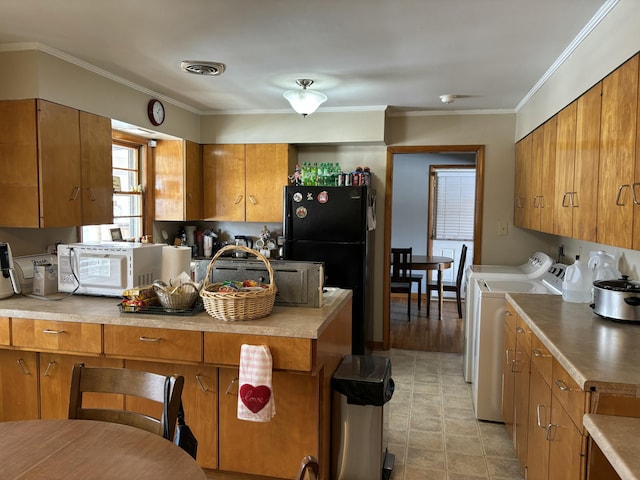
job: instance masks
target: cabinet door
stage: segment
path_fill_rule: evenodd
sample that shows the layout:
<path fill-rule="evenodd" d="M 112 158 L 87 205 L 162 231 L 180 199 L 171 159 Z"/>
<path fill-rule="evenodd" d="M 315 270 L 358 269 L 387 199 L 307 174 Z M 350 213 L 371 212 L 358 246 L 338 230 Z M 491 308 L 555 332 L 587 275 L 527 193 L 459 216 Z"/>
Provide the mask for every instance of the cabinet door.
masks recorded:
<path fill-rule="evenodd" d="M 0 165 L 4 166 L 0 181 L 0 227 L 20 227 L 37 228 L 39 223 L 37 141 L 36 124 L 36 107 L 35 100 L 20 100 L 16 101 L 0 101 Z"/>
<path fill-rule="evenodd" d="M 181 140 L 159 140 L 154 150 L 154 185 L 155 219 L 165 221 L 185 221 L 185 194 L 186 186 L 184 154 L 183 148 L 184 144 Z"/>
<path fill-rule="evenodd" d="M 602 83 L 602 105 L 600 143 L 599 181 L 597 243 L 632 249 L 633 210 L 632 185 L 634 177 L 634 169 L 636 149 L 637 114 L 639 63 L 636 55 L 604 79 Z"/>
<path fill-rule="evenodd" d="M 77 356 L 48 353 L 40 353 L 40 410 L 42 419 L 61 419 L 68 418 L 70 387 L 72 370 L 74 363 L 83 363 L 88 367 L 99 367 L 122 368 L 123 364 L 122 360 L 97 357 Z M 98 408 L 124 409 L 123 395 L 88 393 L 83 396 L 83 405 Z"/>
<path fill-rule="evenodd" d="M 282 222 L 283 216 L 283 187 L 288 184 L 288 175 L 295 170 L 295 153 L 292 146 L 285 144 L 252 144 L 246 146 L 246 221 L 257 222 Z"/>
<path fill-rule="evenodd" d="M 201 220 L 203 218 L 203 178 L 202 149 L 201 145 L 189 141 L 185 141 L 185 201 L 185 216 L 184 220 Z"/>
<path fill-rule="evenodd" d="M 554 206 L 553 210 L 554 222 L 554 234 L 563 236 L 571 237 L 573 228 L 573 209 L 571 201 L 574 194 L 574 185 L 576 125 L 577 103 L 573 102 L 558 113 L 557 120 L 555 184 Z"/>
<path fill-rule="evenodd" d="M 541 198 L 539 202 L 540 214 L 540 231 L 548 233 L 553 233 L 553 210 L 555 206 L 555 169 L 556 159 L 557 127 L 557 116 L 554 116 L 545 123 L 543 127 L 543 149 L 541 185 Z"/>
<path fill-rule="evenodd" d="M 529 392 L 530 359 L 525 349 L 521 343 L 517 340 L 516 345 L 516 352 L 514 380 L 514 425 L 516 444 L 516 452 L 521 465 L 526 467 L 527 463 L 527 435 L 529 419 Z"/>
<path fill-rule="evenodd" d="M 577 100 L 576 154 L 575 158 L 574 189 L 576 193 L 575 204 L 573 211 L 573 238 L 596 242 L 597 209 L 598 197 L 598 183 L 596 174 L 599 164 L 601 98 L 602 84 L 598 83 Z"/>
<path fill-rule="evenodd" d="M 527 480 L 548 480 L 549 476 L 549 442 L 547 439 L 547 426 L 550 422 L 551 404 L 551 390 L 544 380 L 543 376 L 536 367 L 532 364 L 530 378 L 529 401 L 528 435 L 527 446 Z"/>
<path fill-rule="evenodd" d="M 185 420 L 193 432 L 198 441 L 197 463 L 201 466 L 207 468 L 217 468 L 218 448 L 217 422 L 218 410 L 218 374 L 216 368 L 199 365 L 191 365 L 169 364 L 126 360 L 126 367 L 138 370 L 150 371 L 164 375 L 170 375 L 175 374 L 184 376 L 185 380 L 182 397 L 185 414 Z M 158 415 L 159 411 L 157 403 L 136 398 L 126 398 L 127 409 Z"/>
<path fill-rule="evenodd" d="M 112 132 L 110 119 L 85 112 L 79 112 L 82 185 L 82 225 L 113 224 L 113 193 L 112 170 Z"/>
<path fill-rule="evenodd" d="M 504 338 L 503 343 L 503 368 L 502 397 L 502 413 L 507 430 L 512 436 L 512 441 L 515 446 L 514 413 L 514 395 L 515 375 L 514 371 L 515 359 L 515 331 L 505 324 Z"/>
<path fill-rule="evenodd" d="M 516 145 L 515 181 L 514 204 L 514 224 L 515 226 L 524 228 L 526 222 L 525 213 L 526 191 L 525 193 L 526 171 L 527 159 L 529 158 L 531 145 L 529 135 L 519 141 Z"/>
<path fill-rule="evenodd" d="M 245 145 L 204 145 L 203 150 L 203 182 L 204 214 L 205 220 L 234 221 L 245 221 Z"/>
<path fill-rule="evenodd" d="M 542 168 L 544 157 L 544 127 L 542 126 L 532 132 L 531 136 L 531 153 L 526 170 L 526 194 L 527 200 L 525 210 L 527 228 L 539 231 L 541 226 L 542 196 Z"/>
<path fill-rule="evenodd" d="M 549 451 L 549 478 L 553 479 L 574 480 L 581 480 L 584 461 L 584 457 L 582 449 L 583 439 L 581 434 L 554 395 L 552 393 L 551 422 L 549 433 L 550 442 Z"/>
<path fill-rule="evenodd" d="M 252 422 L 237 419 L 237 386 L 238 368 L 220 368 L 219 373 L 220 394 L 219 407 L 219 434 L 221 439 L 219 449 L 219 466 L 220 470 L 282 478 L 294 478 L 300 463 L 300 459 L 307 455 L 318 456 L 319 446 L 319 435 L 312 435 L 319 430 L 319 403 L 321 375 L 316 376 L 273 372 L 273 392 L 276 408 L 276 415 L 268 422 Z M 319 459 L 322 465 L 324 459 Z"/>
<path fill-rule="evenodd" d="M 36 352 L 24 352 L 12 350 L 0 350 L 0 421 L 35 419 L 39 418 L 38 403 L 38 379 L 37 356 Z"/>
<path fill-rule="evenodd" d="M 79 111 L 74 109 L 38 99 L 38 137 L 40 181 L 40 227 L 62 227 L 82 225 L 80 140 Z"/>

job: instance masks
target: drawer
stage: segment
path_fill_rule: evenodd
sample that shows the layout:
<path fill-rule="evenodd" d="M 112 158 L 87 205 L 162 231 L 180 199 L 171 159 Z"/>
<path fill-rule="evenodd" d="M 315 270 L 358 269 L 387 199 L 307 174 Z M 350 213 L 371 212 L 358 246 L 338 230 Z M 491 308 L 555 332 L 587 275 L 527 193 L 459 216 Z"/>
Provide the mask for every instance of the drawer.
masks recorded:
<path fill-rule="evenodd" d="M 11 326 L 12 338 L 12 346 L 21 347 L 43 351 L 82 353 L 102 353 L 102 325 L 76 322 L 65 322 L 16 318 L 12 318 Z"/>
<path fill-rule="evenodd" d="M 581 432 L 582 430 L 582 418 L 586 410 L 586 401 L 587 395 L 571 377 L 555 358 L 553 358 L 552 369 L 552 385 L 551 383 L 552 392 L 561 404 L 571 419 Z"/>
<path fill-rule="evenodd" d="M 194 362 L 202 362 L 202 332 L 164 329 L 114 325 L 104 325 L 104 348 L 105 354 L 126 357 L 131 357 L 155 360 L 178 360 Z"/>
<path fill-rule="evenodd" d="M 547 385 L 551 386 L 552 378 L 552 365 L 553 363 L 551 354 L 538 338 L 538 337 L 531 333 L 531 357 L 532 365 L 537 368 Z"/>
<path fill-rule="evenodd" d="M 204 332 L 204 358 L 206 363 L 234 366 L 239 366 L 241 344 L 260 345 L 268 345 L 272 356 L 274 369 L 303 371 L 308 372 L 312 371 L 315 343 L 310 339 L 234 334 Z"/>
<path fill-rule="evenodd" d="M 513 306 L 506 300 L 505 319 L 505 326 L 514 331 L 516 327 L 517 319 L 520 316 L 516 312 Z"/>
<path fill-rule="evenodd" d="M 516 334 L 516 341 L 520 344 L 524 351 L 528 356 L 530 355 L 531 345 L 531 339 L 532 333 L 530 328 L 521 317 L 517 314 L 515 330 Z"/>
<path fill-rule="evenodd" d="M 10 321 L 9 317 L 0 317 L 0 345 L 10 345 Z"/>

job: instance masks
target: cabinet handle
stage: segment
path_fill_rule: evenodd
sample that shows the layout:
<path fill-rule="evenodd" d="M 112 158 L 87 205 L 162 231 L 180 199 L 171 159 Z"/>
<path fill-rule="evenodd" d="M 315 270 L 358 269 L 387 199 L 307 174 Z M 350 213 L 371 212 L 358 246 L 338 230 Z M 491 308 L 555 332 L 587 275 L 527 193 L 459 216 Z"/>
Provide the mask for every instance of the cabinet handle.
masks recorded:
<path fill-rule="evenodd" d="M 546 429 L 545 440 L 549 441 L 553 441 L 555 435 L 554 434 L 557 427 L 561 426 L 557 424 L 551 424 L 551 423 L 546 426 Z"/>
<path fill-rule="evenodd" d="M 579 207 L 579 205 L 577 199 L 577 192 L 571 192 L 570 199 L 570 203 L 573 208 Z"/>
<path fill-rule="evenodd" d="M 619 186 L 616 198 L 616 206 L 625 206 L 625 203 L 621 203 L 622 192 L 623 192 L 625 188 L 630 188 L 630 185 L 626 184 L 625 185 L 621 185 Z"/>
<path fill-rule="evenodd" d="M 544 355 L 540 349 L 534 349 L 536 348 L 532 349 L 532 352 L 535 357 L 541 358 L 548 357 L 548 355 Z"/>
<path fill-rule="evenodd" d="M 541 416 L 541 408 L 548 408 L 548 405 L 542 404 L 538 404 L 536 408 L 537 418 L 537 426 L 542 429 L 547 429 L 549 426 L 549 424 L 545 425 L 542 425 Z"/>
<path fill-rule="evenodd" d="M 570 199 L 571 195 L 571 192 L 565 192 L 563 195 L 562 202 L 561 206 L 567 208 L 565 207 L 569 207 L 571 203 Z M 567 198 L 569 198 L 569 202 L 566 201 Z"/>
<path fill-rule="evenodd" d="M 505 316 L 513 316 L 513 313 L 511 311 L 507 310 L 505 312 Z"/>
<path fill-rule="evenodd" d="M 17 360 L 17 363 L 21 370 L 23 375 L 27 376 L 31 374 L 30 373 L 25 367 L 25 364 L 23 359 L 21 358 Z"/>
<path fill-rule="evenodd" d="M 199 373 L 197 374 L 196 374 L 195 378 L 199 386 L 204 393 L 208 392 L 209 390 L 210 389 L 206 388 L 202 382 L 200 373 Z"/>
<path fill-rule="evenodd" d="M 640 202 L 636 194 L 636 187 L 639 186 L 640 186 L 640 183 L 636 183 L 633 183 L 631 188 L 632 188 L 633 203 L 636 205 L 640 205 Z"/>
<path fill-rule="evenodd" d="M 147 342 L 157 342 L 161 340 L 161 338 L 159 337 L 150 337 L 140 336 L 139 339 L 140 341 Z"/>
<path fill-rule="evenodd" d="M 69 200 L 71 201 L 75 201 L 77 198 L 80 191 L 80 187 L 76 186 L 73 189 Z"/>
<path fill-rule="evenodd" d="M 89 193 L 89 200 L 92 201 L 96 201 L 96 197 L 95 192 L 93 187 L 88 187 L 87 189 Z"/>
<path fill-rule="evenodd" d="M 44 329 L 42 333 L 47 334 L 53 334 L 57 335 L 65 333 L 65 330 L 60 330 Z"/>
<path fill-rule="evenodd" d="M 515 330 L 517 334 L 522 334 L 526 333 L 524 329 L 523 328 L 518 326 Z"/>
<path fill-rule="evenodd" d="M 254 196 L 253 195 L 249 195 L 249 201 L 250 201 L 252 205 L 256 205 L 257 203 L 257 202 Z"/>
<path fill-rule="evenodd" d="M 231 382 L 227 388 L 225 392 L 225 395 L 229 395 L 231 394 L 231 390 L 235 382 L 239 380 L 238 376 L 237 378 L 236 376 Z"/>
<path fill-rule="evenodd" d="M 49 373 L 50 369 L 57 363 L 54 361 L 50 361 L 47 366 L 43 374 L 44 377 L 49 376 Z"/>
<path fill-rule="evenodd" d="M 243 195 L 242 196 L 241 194 L 237 196 L 234 202 L 234 205 L 237 205 L 242 201 Z"/>
<path fill-rule="evenodd" d="M 571 391 L 571 388 L 567 386 L 565 382 L 559 379 L 557 379 L 553 381 L 561 391 Z"/>

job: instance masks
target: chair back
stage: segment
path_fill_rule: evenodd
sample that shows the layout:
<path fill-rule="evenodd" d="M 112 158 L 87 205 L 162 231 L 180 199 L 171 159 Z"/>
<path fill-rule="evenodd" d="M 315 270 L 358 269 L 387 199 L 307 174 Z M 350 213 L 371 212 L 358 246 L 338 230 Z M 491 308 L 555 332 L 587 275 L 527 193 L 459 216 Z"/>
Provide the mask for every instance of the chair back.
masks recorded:
<path fill-rule="evenodd" d="M 412 247 L 407 248 L 391 248 L 391 282 L 398 283 L 402 283 L 411 282 Z"/>
<path fill-rule="evenodd" d="M 319 466 L 318 461 L 315 457 L 311 456 L 306 456 L 302 460 L 298 474 L 296 477 L 296 480 L 317 480 L 319 477 Z"/>
<path fill-rule="evenodd" d="M 72 373 L 68 419 L 84 419 L 104 421 L 129 425 L 151 432 L 172 440 L 174 435 L 184 382 L 184 376 L 166 376 L 154 373 L 122 368 L 85 367 L 82 363 L 74 364 Z M 115 394 L 140 397 L 157 402 L 163 405 L 167 404 L 167 416 L 163 415 L 157 418 L 137 412 L 108 408 L 83 408 L 83 394 L 88 392 Z M 165 390 L 165 382 L 169 378 L 169 388 Z"/>
<path fill-rule="evenodd" d="M 460 291 L 463 279 L 467 252 L 467 247 L 464 243 L 462 246 L 460 262 L 458 266 L 457 276 L 456 281 L 456 288 Z"/>

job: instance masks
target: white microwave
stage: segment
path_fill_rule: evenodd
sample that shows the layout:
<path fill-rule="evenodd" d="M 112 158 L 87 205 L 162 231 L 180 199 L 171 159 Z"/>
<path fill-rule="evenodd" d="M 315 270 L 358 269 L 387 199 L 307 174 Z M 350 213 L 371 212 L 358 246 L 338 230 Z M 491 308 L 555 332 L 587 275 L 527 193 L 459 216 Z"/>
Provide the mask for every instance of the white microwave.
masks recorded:
<path fill-rule="evenodd" d="M 162 252 L 164 244 L 153 244 L 118 242 L 109 243 L 86 243 L 62 244 L 57 246 L 58 264 L 58 291 L 78 294 L 119 297 L 127 289 L 142 285 L 148 285 L 161 278 Z"/>

